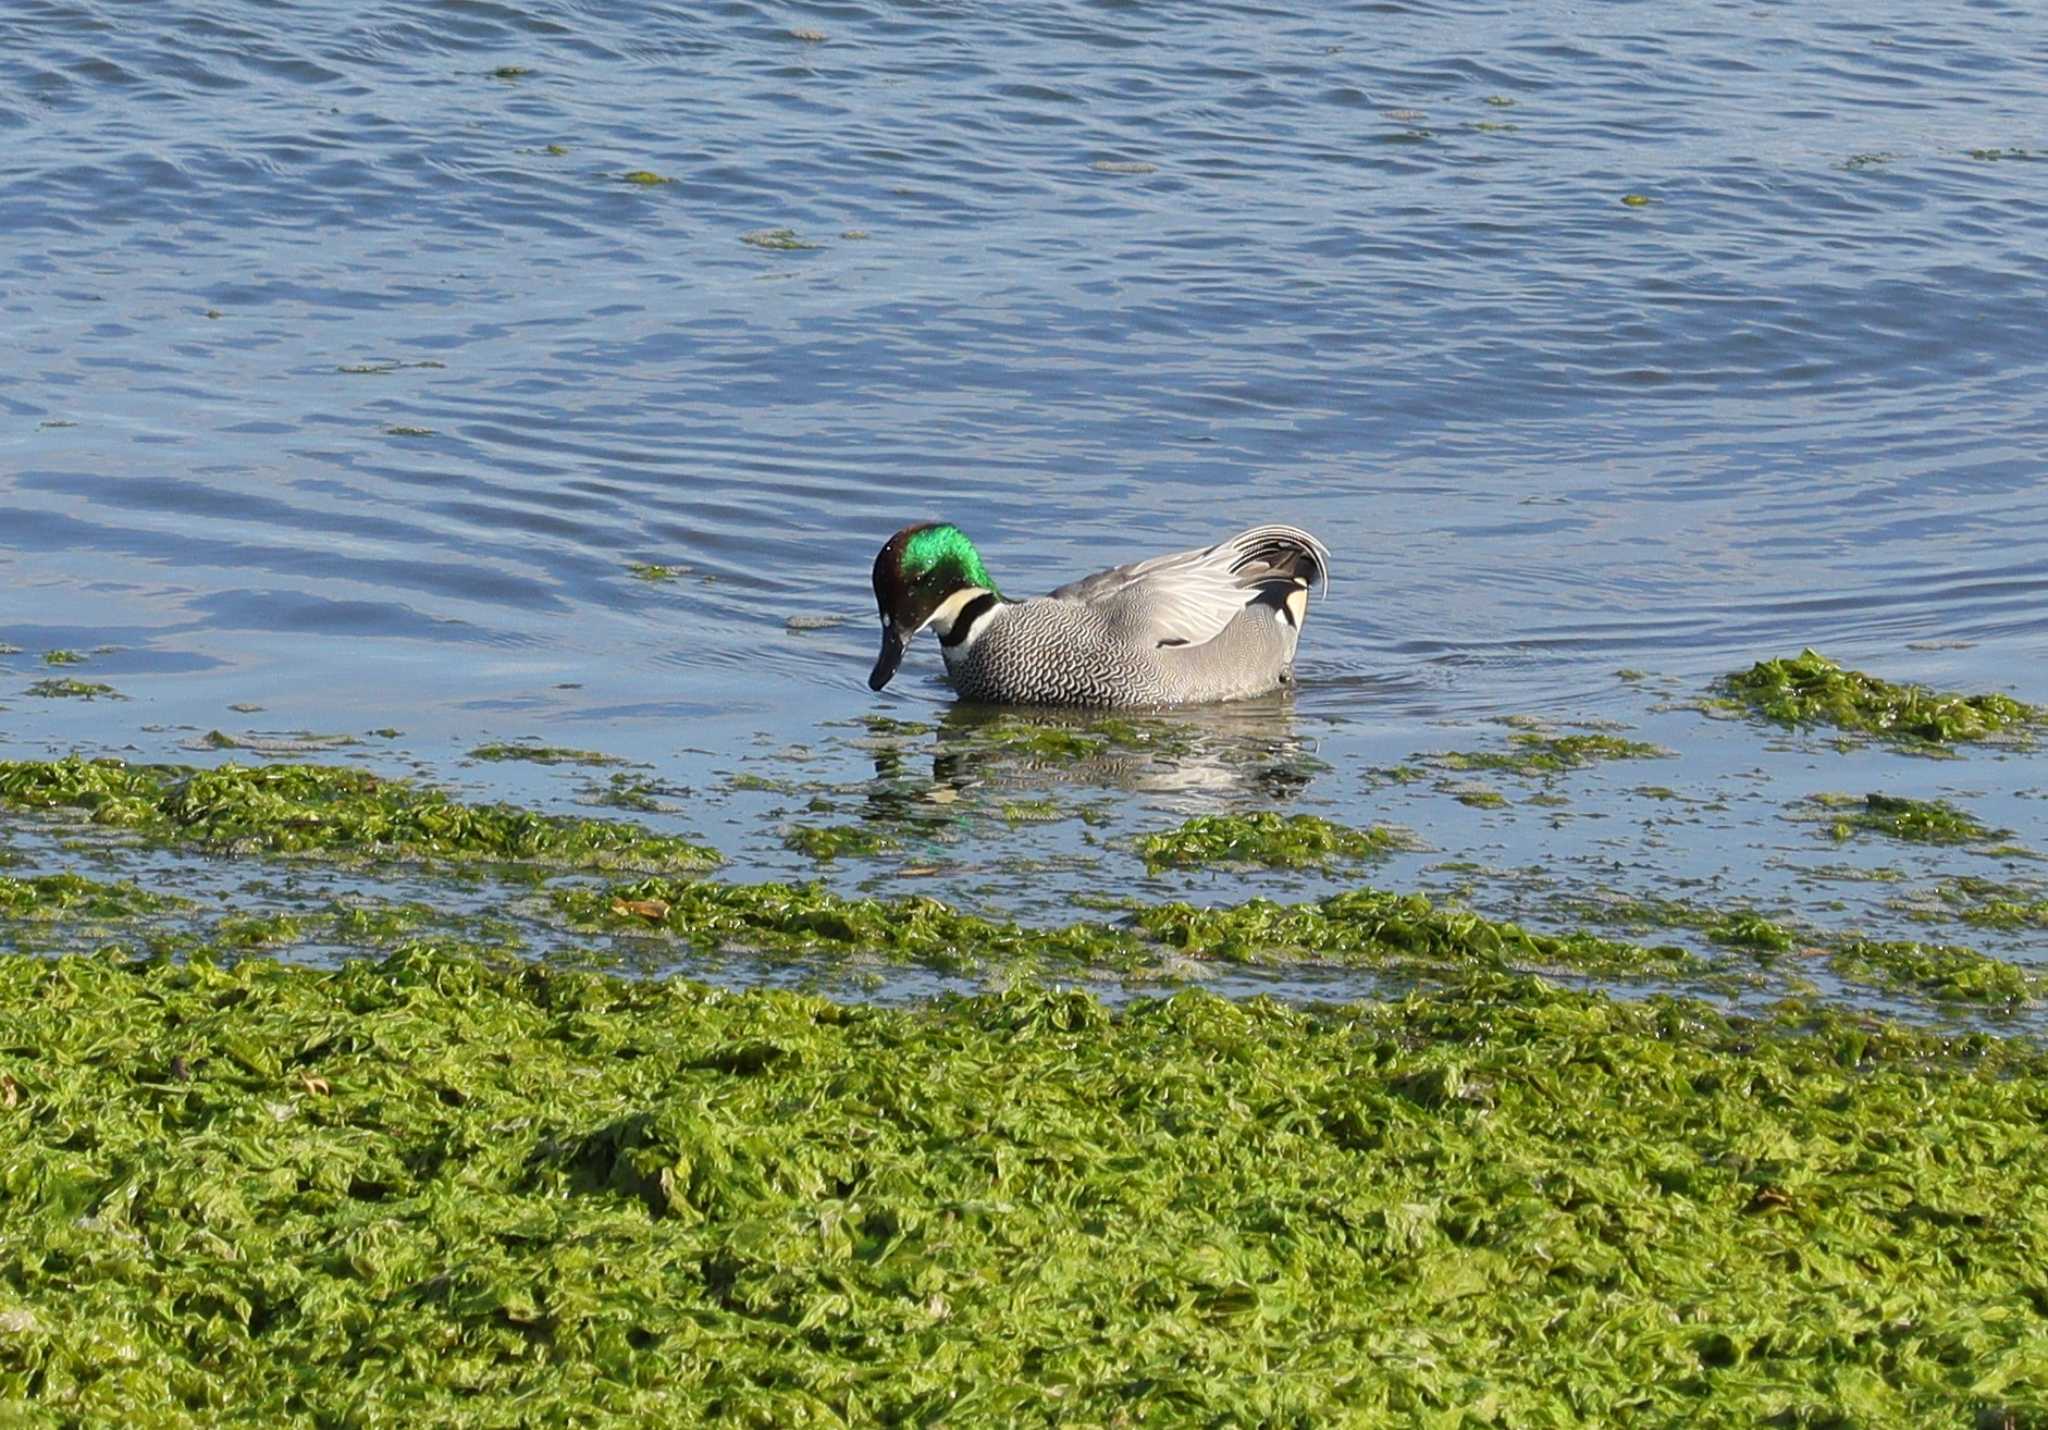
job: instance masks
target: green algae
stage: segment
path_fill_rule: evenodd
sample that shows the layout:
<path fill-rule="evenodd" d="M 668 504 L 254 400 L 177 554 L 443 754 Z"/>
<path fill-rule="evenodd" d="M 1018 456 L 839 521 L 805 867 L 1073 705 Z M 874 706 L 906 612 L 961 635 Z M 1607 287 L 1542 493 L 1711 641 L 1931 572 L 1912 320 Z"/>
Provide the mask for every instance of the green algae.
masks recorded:
<path fill-rule="evenodd" d="M 624 172 L 620 177 L 622 181 L 633 185 L 650 187 L 673 184 L 676 180 L 653 171 L 641 169 Z"/>
<path fill-rule="evenodd" d="M 901 841 L 886 831 L 869 824 L 843 824 L 834 826 L 805 826 L 797 828 L 784 837 L 784 846 L 815 861 L 826 862 L 842 857 L 871 858 L 900 849 Z"/>
<path fill-rule="evenodd" d="M 1577 770 L 1608 760 L 1670 757 L 1672 752 L 1656 745 L 1603 734 L 1557 735 L 1520 731 L 1508 737 L 1511 749 L 1505 752 L 1443 752 L 1417 757 L 1442 768 L 1459 771 L 1499 771 L 1525 776 L 1545 776 Z"/>
<path fill-rule="evenodd" d="M 340 365 L 335 369 L 339 373 L 349 375 L 387 375 L 406 369 L 445 369 L 446 363 L 436 359 L 414 360 L 402 360 L 392 359 Z"/>
<path fill-rule="evenodd" d="M 24 693 L 39 698 L 72 698 L 90 700 L 101 698 L 124 700 L 128 698 L 106 683 L 83 681 L 71 678 L 54 678 L 36 681 L 26 687 Z"/>
<path fill-rule="evenodd" d="M 1676 898 L 1636 898 L 1597 900 L 1567 898 L 1558 901 L 1558 911 L 1566 917 L 1640 934 L 1659 929 L 1688 929 L 1700 933 L 1713 944 L 1765 954 L 1786 953 L 1801 942 L 1798 933 L 1754 909 L 1714 909 Z"/>
<path fill-rule="evenodd" d="M 1425 896 L 1360 887 L 1311 903 L 1280 903 L 1263 899 L 1209 909 L 1181 901 L 1155 905 L 1111 904 L 1125 919 L 1035 926 L 969 913 L 929 897 L 848 898 L 817 884 L 729 884 L 658 877 L 605 888 L 573 887 L 551 890 L 551 905 L 575 927 L 613 932 L 665 932 L 702 954 L 744 949 L 753 953 L 917 965 L 949 973 L 1002 972 L 1012 977 L 1047 971 L 1184 975 L 1192 961 L 1273 966 L 1317 965 L 1456 975 L 1475 969 L 1558 969 L 1605 975 L 1677 975 L 1697 971 L 1698 961 L 1676 947 L 1646 947 L 1581 932 L 1549 934 L 1432 902 Z"/>
<path fill-rule="evenodd" d="M 927 722 L 903 720 L 887 716 L 870 714 L 859 717 L 857 723 L 871 735 L 878 737 L 910 737 L 933 733 L 937 727 Z"/>
<path fill-rule="evenodd" d="M 53 649 L 42 652 L 41 659 L 43 663 L 50 666 L 69 666 L 83 663 L 87 657 L 76 651 L 65 649 Z"/>
<path fill-rule="evenodd" d="M 741 242 L 755 248 L 773 251 L 801 251 L 818 249 L 821 245 L 801 238 L 793 229 L 786 227 L 775 227 L 755 230 L 740 235 Z"/>
<path fill-rule="evenodd" d="M 411 937 L 440 918 L 435 910 L 418 903 L 397 903 L 381 900 L 350 899 L 334 901 L 327 910 L 335 936 L 353 945 L 372 945 L 392 942 Z"/>
<path fill-rule="evenodd" d="M 327 974 L 273 965 L 0 959 L 0 1017 L 8 1028 L 0 1136 L 0 1414 L 88 1423 L 888 1423 L 1291 1424 L 1494 1423 L 2035 1423 L 2048 1412 L 2040 1245 L 2048 1230 L 2048 1081 L 2039 1052 L 1990 1038 L 1953 1043 L 1873 1020 L 1740 1023 L 1682 1004 L 1626 1005 L 1500 976 L 1390 1004 L 1302 1011 L 1186 993 L 1113 1012 L 1083 995 L 1026 989 L 905 1012 L 490 964 L 418 946 Z"/>
<path fill-rule="evenodd" d="M 1053 764 L 1099 758 L 1115 748 L 1141 749 L 1152 743 L 1152 735 L 1159 734 L 1166 749 L 1180 748 L 1169 731 L 1139 722 L 1112 717 L 1082 722 L 1063 721 L 1056 717 L 1039 719 L 1007 712 L 965 725 L 968 740 L 976 747 L 1041 763 Z"/>
<path fill-rule="evenodd" d="M 54 920 L 62 918 L 127 919 L 156 913 L 185 904 L 183 900 L 144 890 L 131 883 L 105 883 L 68 872 L 22 878 L 0 876 L 0 916 L 19 919 Z"/>
<path fill-rule="evenodd" d="M 703 953 L 738 948 L 760 953 L 815 956 L 914 964 L 952 973 L 997 968 L 1016 973 L 1044 967 L 1136 970 L 1153 961 L 1144 943 L 1129 930 L 1089 921 L 1042 929 L 959 911 L 931 897 L 846 898 L 817 885 L 766 883 L 739 885 L 654 878 L 605 889 L 564 888 L 550 894 L 555 909 L 577 926 L 615 930 L 664 931 Z"/>
<path fill-rule="evenodd" d="M 624 773 L 613 773 L 604 787 L 592 786 L 586 793 L 585 802 L 644 813 L 666 813 L 674 810 L 670 798 L 687 792 L 664 782 Z"/>
<path fill-rule="evenodd" d="M 579 868 L 703 869 L 720 862 L 714 850 L 627 824 L 542 815 L 513 806 L 462 804 L 439 790 L 350 768 L 295 765 L 202 769 L 172 765 L 128 765 L 113 760 L 87 761 L 74 756 L 57 762 L 0 762 L 0 802 L 24 808 L 74 812 L 95 822 L 170 842 L 237 851 L 370 858 L 475 860 Z"/>
<path fill-rule="evenodd" d="M 998 817 L 1008 824 L 1047 823 L 1063 820 L 1075 812 L 1057 800 L 1049 798 L 1005 801 L 996 811 Z M 1082 811 L 1080 817 L 1088 818 L 1087 811 Z"/>
<path fill-rule="evenodd" d="M 1990 899 L 1961 910 L 1960 918 L 1965 922 L 1984 927 L 2007 930 L 2027 928 L 2048 929 L 2048 899 Z"/>
<path fill-rule="evenodd" d="M 2048 995 L 2048 977 L 1960 945 L 1862 939 L 1841 942 L 1829 955 L 1829 964 L 1841 977 L 1889 991 L 1909 993 L 1936 1001 L 2013 1007 Z"/>
<path fill-rule="evenodd" d="M 563 747 L 499 742 L 483 745 L 469 751 L 470 758 L 492 762 L 520 761 L 547 765 L 570 764 L 589 766 L 606 766 L 626 763 L 621 758 L 599 752 Z"/>
<path fill-rule="evenodd" d="M 231 736 L 215 728 L 187 746 L 195 749 L 245 751 L 268 757 L 285 757 L 328 752 L 361 744 L 356 737 L 344 734 L 322 734 L 311 732 L 300 732 L 288 737 Z"/>
<path fill-rule="evenodd" d="M 223 948 L 239 950 L 274 947 L 298 942 L 306 936 L 307 928 L 298 918 L 286 913 L 232 916 L 220 920 L 213 930 L 213 937 Z"/>
<path fill-rule="evenodd" d="M 653 584 L 667 584 L 678 580 L 690 569 L 683 566 L 652 563 L 630 563 L 626 569 L 634 578 Z"/>
<path fill-rule="evenodd" d="M 1839 841 L 1860 833 L 1873 833 L 1910 842 L 1949 845 L 1987 842 L 2010 832 L 1988 828 L 1969 813 L 1941 800 L 1922 800 L 1871 792 L 1859 800 L 1851 796 L 1815 795 L 1810 801 L 1833 813 L 1828 832 Z"/>
<path fill-rule="evenodd" d="M 2044 722 L 2048 711 L 1997 693 L 1969 695 L 1936 691 L 1919 685 L 1894 683 L 1844 667 L 1809 648 L 1796 657 L 1756 662 L 1749 671 L 1725 676 L 1720 683 L 1738 705 L 1763 718 L 1789 726 L 1825 725 L 1848 731 L 1937 745 L 1980 740 Z"/>
<path fill-rule="evenodd" d="M 1361 831 L 1309 814 L 1284 815 L 1268 811 L 1244 815 L 1197 816 L 1172 830 L 1142 838 L 1137 846 L 1149 870 L 1220 864 L 1248 864 L 1291 869 L 1322 867 L 1340 859 L 1354 861 L 1377 859 L 1393 851 L 1413 847 L 1413 841 L 1383 826 Z"/>
<path fill-rule="evenodd" d="M 1285 904 L 1259 899 L 1223 908 L 1200 908 L 1181 901 L 1137 909 L 1132 921 L 1151 938 L 1188 957 L 1239 963 L 1309 963 L 1388 968 L 1417 972 L 1558 969 L 1611 974 L 1692 971 L 1697 961 L 1675 947 L 1647 947 L 1580 932 L 1549 934 L 1456 908 L 1439 906 L 1423 895 L 1359 887 L 1313 903 Z"/>
<path fill-rule="evenodd" d="M 1994 930 L 2048 929 L 2048 898 L 2040 890 L 1978 876 L 1964 875 L 1938 883 L 1928 895 L 1894 901 L 1893 906 L 1922 921 L 1955 920 Z"/>

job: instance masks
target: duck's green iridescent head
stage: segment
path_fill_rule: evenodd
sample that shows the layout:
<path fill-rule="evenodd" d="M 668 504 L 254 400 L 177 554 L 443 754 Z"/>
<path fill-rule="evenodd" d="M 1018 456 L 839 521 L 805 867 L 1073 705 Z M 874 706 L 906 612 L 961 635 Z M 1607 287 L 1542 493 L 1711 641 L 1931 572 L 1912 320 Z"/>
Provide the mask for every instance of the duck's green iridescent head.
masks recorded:
<path fill-rule="evenodd" d="M 963 531 L 949 523 L 922 523 L 899 530 L 878 553 L 873 570 L 873 583 L 883 628 L 883 647 L 870 678 L 871 689 L 879 690 L 888 683 L 901 660 L 908 640 L 926 625 L 949 598 L 964 590 L 998 591 L 973 544 Z"/>

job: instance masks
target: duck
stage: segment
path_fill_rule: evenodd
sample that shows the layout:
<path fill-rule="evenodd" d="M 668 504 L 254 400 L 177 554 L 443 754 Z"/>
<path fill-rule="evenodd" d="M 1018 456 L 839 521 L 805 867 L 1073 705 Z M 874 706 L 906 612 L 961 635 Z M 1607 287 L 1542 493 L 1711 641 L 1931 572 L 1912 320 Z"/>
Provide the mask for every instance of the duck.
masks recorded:
<path fill-rule="evenodd" d="M 936 632 L 949 681 L 963 700 L 992 704 L 1121 708 L 1217 702 L 1266 694 L 1292 684 L 1294 657 L 1313 587 L 1328 595 L 1329 553 L 1321 541 L 1296 526 L 1274 523 L 1255 526 L 1210 546 L 1162 555 L 1107 569 L 1060 586 L 1046 595 L 1016 601 L 1002 594 L 971 539 L 952 522 L 934 521 L 908 525 L 889 538 L 874 560 L 873 585 L 882 625 L 882 645 L 868 682 L 879 693 L 895 675 L 913 638 L 928 626 Z"/>

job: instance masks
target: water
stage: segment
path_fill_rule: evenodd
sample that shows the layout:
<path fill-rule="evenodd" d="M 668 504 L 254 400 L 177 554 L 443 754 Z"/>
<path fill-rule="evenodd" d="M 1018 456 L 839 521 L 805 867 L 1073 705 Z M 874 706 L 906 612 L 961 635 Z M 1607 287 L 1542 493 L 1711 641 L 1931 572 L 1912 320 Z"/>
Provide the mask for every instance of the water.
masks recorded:
<path fill-rule="evenodd" d="M 805 867 L 779 839 L 804 806 L 730 790 L 733 773 L 799 758 L 834 788 L 874 779 L 854 717 L 939 718 L 949 702 L 928 640 L 884 697 L 870 695 L 872 553 L 905 521 L 944 514 L 970 529 L 1005 587 L 1023 592 L 1270 518 L 1309 526 L 1336 552 L 1334 595 L 1310 618 L 1295 697 L 1251 735 L 1320 767 L 1285 790 L 1192 765 L 1062 790 L 1107 807 L 1104 841 L 1203 809 L 1290 800 L 1353 822 L 1405 821 L 1434 848 L 1386 874 L 1531 917 L 1516 883 L 1445 866 L 1635 872 L 1769 903 L 1803 887 L 1772 864 L 1836 857 L 1781 814 L 1815 788 L 1950 794 L 2044 846 L 2036 761 L 1996 754 L 1945 767 L 1791 741 L 1657 707 L 1757 658 L 1811 646 L 1883 674 L 2042 698 L 2048 553 L 2039 488 L 2048 433 L 2048 35 L 2031 6 L 1939 3 L 1887 18 L 1849 4 L 1650 7 L 1355 5 L 1296 20 L 1230 6 L 693 5 L 631 11 L 580 5 L 130 6 L 14 0 L 0 16 L 0 304 L 11 351 L 0 377 L 0 643 L 0 757 L 78 748 L 176 757 L 197 733 L 401 731 L 354 753 L 468 787 L 561 805 L 588 779 L 463 760 L 483 740 L 528 737 L 620 754 L 681 791 L 674 817 L 765 873 Z M 1392 792 L 1362 772 L 1424 750 L 1498 745 L 1500 716 L 1622 722 L 1679 757 L 1573 777 L 1570 808 L 1469 809 L 1434 786 Z M 1080 875 L 1004 880 L 1001 858 L 1086 852 L 1071 824 L 955 850 L 937 892 L 1021 911 L 1057 905 Z M 76 649 L 126 703 L 25 698 L 48 648 Z M 1626 794 L 1651 781 L 1694 800 L 1683 820 Z M 1209 875 L 1204 897 L 1314 887 Z"/>

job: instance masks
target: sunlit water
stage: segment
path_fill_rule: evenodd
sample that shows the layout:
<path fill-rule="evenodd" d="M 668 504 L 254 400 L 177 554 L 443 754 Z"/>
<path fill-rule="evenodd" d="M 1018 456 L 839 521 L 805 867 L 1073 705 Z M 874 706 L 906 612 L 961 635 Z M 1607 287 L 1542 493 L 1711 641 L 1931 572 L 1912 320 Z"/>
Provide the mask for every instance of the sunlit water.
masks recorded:
<path fill-rule="evenodd" d="M 1785 814 L 1816 790 L 1942 795 L 2046 848 L 2039 757 L 1992 753 L 1940 765 L 1708 720 L 1682 706 L 1719 673 L 1807 645 L 1890 676 L 2047 699 L 2048 33 L 2031 5 L 1578 7 L 1370 3 L 1296 20 L 1234 7 L 818 5 L 110 5 L 15 0 L 0 12 L 0 492 L 0 757 L 77 749 L 182 758 L 205 731 L 353 733 L 377 766 L 564 808 L 607 774 L 464 761 L 485 740 L 528 738 L 622 755 L 674 793 L 654 819 L 718 843 L 746 878 L 811 870 L 781 839 L 802 818 L 857 819 L 881 772 L 859 715 L 939 721 L 949 700 L 928 639 L 884 696 L 870 695 L 872 553 L 903 522 L 943 514 L 969 528 L 1004 587 L 1021 592 L 1273 518 L 1308 526 L 1335 551 L 1334 592 L 1311 616 L 1292 702 L 1196 720 L 1199 752 L 1126 772 L 1070 771 L 1037 781 L 1098 822 L 967 819 L 929 850 L 826 870 L 841 886 L 901 884 L 1036 918 L 1107 877 L 1140 895 L 1301 897 L 1332 882 L 1240 873 L 1146 879 L 1127 838 L 1200 811 L 1283 806 L 1410 828 L 1427 847 L 1371 874 L 1540 922 L 1562 889 L 1657 891 L 1913 936 L 1882 890 L 1805 878 L 1818 865 L 2024 876 L 2023 859 L 1831 844 Z M 1469 808 L 1443 780 L 1394 786 L 1370 773 L 1430 750 L 1500 748 L 1507 715 L 1617 722 L 1676 753 L 1540 782 L 1491 779 L 1506 808 Z M 125 702 L 35 699 L 28 685 L 53 673 L 114 685 Z M 908 751 L 928 784 L 946 785 L 944 726 Z M 1979 945 L 2032 959 L 2032 938 L 1983 936 Z M 803 789 L 735 789 L 747 772 Z"/>

